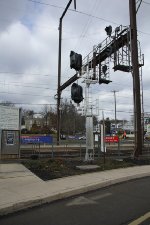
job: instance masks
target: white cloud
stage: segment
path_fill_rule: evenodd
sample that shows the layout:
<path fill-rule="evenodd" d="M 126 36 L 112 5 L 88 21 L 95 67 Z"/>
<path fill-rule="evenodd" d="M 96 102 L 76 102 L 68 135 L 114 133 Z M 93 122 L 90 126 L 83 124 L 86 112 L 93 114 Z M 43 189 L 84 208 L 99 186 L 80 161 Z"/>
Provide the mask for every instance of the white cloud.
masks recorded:
<path fill-rule="evenodd" d="M 46 103 L 55 104 L 54 96 L 57 91 L 58 48 L 58 33 L 59 19 L 68 2 L 67 0 L 60 1 L 56 0 L 45 0 L 43 2 L 64 8 L 60 8 L 34 3 L 26 0 L 22 1 L 18 0 L 2 0 L 0 4 L 0 68 L 1 85 L 0 101 L 7 100 L 17 102 L 37 104 L 35 109 L 38 110 L 37 105 Z M 110 25 L 114 28 L 120 24 L 129 25 L 129 10 L 128 1 L 118 0 L 113 1 L 107 0 L 82 0 L 77 2 L 77 10 L 82 11 L 88 14 L 95 15 L 90 17 L 77 12 L 73 12 L 68 10 L 63 20 L 62 41 L 62 75 L 61 79 L 63 84 L 69 77 L 75 74 L 75 71 L 71 70 L 69 66 L 69 56 L 71 49 L 82 54 L 84 58 L 93 48 L 93 46 L 99 44 L 107 37 L 104 30 L 106 26 Z M 110 78 L 113 82 L 108 85 L 96 85 L 92 87 L 93 99 L 99 98 L 103 101 L 100 107 L 106 109 L 106 114 L 113 118 L 114 103 L 112 90 L 118 90 L 117 97 L 118 118 L 129 118 L 132 113 L 128 113 L 132 107 L 133 103 L 132 90 L 132 75 L 127 73 L 111 71 Z M 149 53 L 150 49 L 149 38 L 149 15 L 150 5 L 142 3 L 137 15 L 138 25 L 138 30 L 145 33 L 139 32 L 139 38 L 141 42 L 142 51 L 145 55 L 145 65 L 143 68 L 143 82 L 145 107 L 146 111 L 150 111 L 149 106 L 149 88 L 150 80 Z M 70 100 L 70 86 L 62 94 L 63 98 L 68 97 Z M 70 9 L 73 9 L 73 4 L 71 4 Z M 10 73 L 2 73 L 3 71 Z M 81 83 L 82 79 L 78 81 Z"/>

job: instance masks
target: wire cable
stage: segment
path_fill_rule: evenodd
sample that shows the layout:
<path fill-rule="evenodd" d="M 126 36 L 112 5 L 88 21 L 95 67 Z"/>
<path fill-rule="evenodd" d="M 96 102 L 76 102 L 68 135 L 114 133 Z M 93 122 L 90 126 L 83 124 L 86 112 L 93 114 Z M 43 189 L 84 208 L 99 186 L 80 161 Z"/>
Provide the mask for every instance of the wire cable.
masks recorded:
<path fill-rule="evenodd" d="M 53 98 L 50 96 L 44 96 L 35 94 L 27 93 L 22 93 L 12 92 L 0 91 L 1 94 L 9 94 L 13 95 L 11 94 L 16 95 L 16 94 L 19 95 L 17 94 L 22 95 L 35 96 L 40 97 L 38 96 L 43 97 Z"/>
<path fill-rule="evenodd" d="M 142 2 L 145 4 L 146 4 L 150 5 L 150 3 L 145 1 Z"/>
<path fill-rule="evenodd" d="M 1 74 L 5 74 L 18 75 L 24 75 L 28 76 L 26 75 L 39 76 L 48 76 L 48 77 L 53 74 L 41 74 L 37 73 L 33 74 L 35 73 L 31 74 L 19 72 L 15 72 L 5 71 L 0 71 L 0 76 Z"/>
<path fill-rule="evenodd" d="M 140 0 L 140 2 L 136 10 L 136 14 L 137 13 L 141 5 L 142 1 L 143 0 Z"/>
<path fill-rule="evenodd" d="M 77 10 L 69 9 L 68 10 L 73 12 L 76 13 L 77 13 L 91 17 L 101 20 L 107 22 L 117 25 L 121 25 L 117 23 L 116 22 L 105 19 L 101 17 L 95 16 L 91 14 Z M 39 1 L 33 0 L 27 0 L 27 1 L 43 5 L 51 7 L 53 7 L 61 9 L 65 9 L 65 8 L 60 6 L 47 3 Z"/>

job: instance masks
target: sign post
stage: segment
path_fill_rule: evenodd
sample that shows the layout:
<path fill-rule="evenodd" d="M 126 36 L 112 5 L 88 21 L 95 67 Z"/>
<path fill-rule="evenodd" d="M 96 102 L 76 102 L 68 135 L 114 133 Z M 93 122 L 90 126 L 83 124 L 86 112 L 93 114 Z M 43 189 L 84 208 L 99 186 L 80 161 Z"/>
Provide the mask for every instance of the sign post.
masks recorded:
<path fill-rule="evenodd" d="M 21 128 L 20 121 L 20 109 L 15 107 L 10 106 L 6 106 L 0 105 L 0 130 L 1 128 L 0 137 L 1 141 L 0 146 L 0 156 L 6 158 L 14 156 L 20 157 L 20 126 Z"/>

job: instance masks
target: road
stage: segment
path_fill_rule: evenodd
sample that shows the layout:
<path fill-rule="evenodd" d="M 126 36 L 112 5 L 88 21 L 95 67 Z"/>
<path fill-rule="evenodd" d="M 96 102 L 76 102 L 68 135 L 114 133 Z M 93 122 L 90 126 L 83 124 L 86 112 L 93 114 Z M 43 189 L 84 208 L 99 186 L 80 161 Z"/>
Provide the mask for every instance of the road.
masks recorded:
<path fill-rule="evenodd" d="M 127 225 L 139 225 L 137 224 L 146 225 L 150 225 L 150 177 L 127 182 L 112 186 L 92 192 L 82 195 L 48 204 L 38 207 L 6 216 L 0 218 L 0 224 L 3 225 L 69 225 Z"/>

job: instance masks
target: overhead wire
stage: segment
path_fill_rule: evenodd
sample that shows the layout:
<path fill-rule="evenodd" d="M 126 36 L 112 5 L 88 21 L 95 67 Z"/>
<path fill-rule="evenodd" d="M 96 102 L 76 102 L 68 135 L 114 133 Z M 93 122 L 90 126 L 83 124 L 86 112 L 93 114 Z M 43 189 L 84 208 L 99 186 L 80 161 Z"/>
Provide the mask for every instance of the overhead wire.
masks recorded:
<path fill-rule="evenodd" d="M 80 14 L 84 14 L 88 16 L 92 16 L 89 14 L 89 15 L 86 13 L 81 12 L 83 13 Z M 37 2 L 37 1 L 27 0 L 33 2 Z M 91 17 L 95 17 L 95 18 L 97 17 L 93 16 Z M 52 7 L 56 7 L 57 6 L 54 6 Z M 145 3 L 146 3 L 146 2 L 142 1 Z M 59 8 L 64 8 L 62 7 L 61 7 Z M 75 11 L 73 10 L 72 10 L 70 11 Z M 148 35 L 150 35 L 149 33 Z M 47 97 L 49 97 L 48 95 Z M 38 3 L 39 3 L 40 2 L 38 2 Z M 43 3 L 42 2 L 42 4 L 43 4 Z M 149 3 L 147 3 L 147 4 L 148 4 Z M 58 8 L 59 7 L 57 7 L 57 8 Z M 79 13 L 79 12 L 78 11 L 78 13 Z M 99 19 L 100 19 L 100 18 L 99 17 Z M 143 33 L 144 33 L 144 32 L 143 31 Z M 127 97 L 126 96 L 126 98 L 127 98 Z"/>
<path fill-rule="evenodd" d="M 38 88 L 42 89 L 49 90 L 49 87 L 33 86 L 34 85 L 26 85 L 19 83 L 15 82 L 11 82 L 12 87 L 13 86 L 23 87 L 28 88 L 36 88 L 40 89 Z M 11 85 L 10 84 L 10 83 L 0 82 L 0 85 L 7 86 Z"/>
<path fill-rule="evenodd" d="M 77 50 L 79 47 L 83 38 L 85 37 L 85 35 L 87 32 L 89 28 L 89 26 L 92 20 L 92 18 L 90 15 L 86 23 L 83 28 L 79 38 L 76 44 L 73 49 L 75 50 L 73 51 L 77 51 Z M 95 1 L 91 10 L 92 11 L 91 15 L 93 12 L 96 13 L 98 0 L 95 0 Z M 68 69 L 68 64 L 64 70 L 64 72 L 65 74 Z"/>
<path fill-rule="evenodd" d="M 150 3 L 145 1 L 141 1 L 145 4 L 146 4 L 150 5 Z"/>
<path fill-rule="evenodd" d="M 58 104 L 50 103 L 29 103 L 15 102 L 11 102 L 11 104 L 18 105 L 56 105 Z M 3 104 L 1 101 L 0 105 Z"/>
<path fill-rule="evenodd" d="M 68 11 L 74 11 L 72 12 L 77 13 L 91 17 L 101 20 L 105 21 L 106 22 L 113 23 L 111 24 L 119 25 L 119 24 L 113 21 L 111 21 L 101 17 L 95 16 L 91 14 L 77 10 L 76 8 L 76 10 L 72 9 L 69 8 Z M 43 5 L 51 7 L 53 7 L 61 9 L 65 9 L 66 8 L 56 5 L 52 4 L 39 1 L 33 0 L 27 0 L 27 1 Z"/>
<path fill-rule="evenodd" d="M 139 2 L 139 5 L 137 6 L 136 13 L 137 13 L 140 7 L 141 6 L 142 0 L 138 0 L 137 3 Z M 140 1 L 140 2 L 139 2 Z"/>
<path fill-rule="evenodd" d="M 46 90 L 47 89 L 48 91 L 49 87 L 48 86 L 46 87 L 42 87 L 40 86 L 46 85 L 48 84 L 43 84 L 39 83 L 41 84 L 35 83 L 39 86 L 35 86 L 27 84 L 28 85 L 21 84 L 17 82 L 10 82 L 9 84 L 5 82 L 7 81 L 2 82 L 1 80 L 0 84 L 5 86 L 5 85 L 7 86 L 11 84 L 15 84 L 12 86 L 19 86 L 24 87 L 28 88 L 26 87 L 35 88 L 41 88 Z M 35 76 L 42 76 L 42 78 L 44 77 L 49 78 L 50 74 L 32 74 L 26 73 L 16 72 L 0 71 L 0 76 L 2 76 L 4 74 L 11 74 L 11 76 L 13 75 L 17 76 L 15 75 L 19 76 L 17 75 L 27 75 L 25 76 L 29 75 L 32 76 L 30 75 Z"/>
<path fill-rule="evenodd" d="M 15 95 L 18 94 L 16 95 L 20 94 L 18 95 L 24 95 L 35 96 L 40 97 L 38 96 L 42 97 L 46 97 L 50 98 L 52 96 L 44 96 L 36 94 L 28 93 L 22 93 L 12 92 L 6 91 L 8 92 L 4 91 L 0 91 L 1 94 L 9 94 L 13 95 L 11 94 Z"/>
<path fill-rule="evenodd" d="M 18 75 L 24 75 L 28 76 L 26 75 L 38 76 L 42 76 L 43 77 L 44 76 L 49 77 L 50 75 L 50 74 L 46 74 L 32 73 L 28 73 L 16 72 L 4 71 L 0 71 L 0 76 L 1 74 L 5 74 Z M 51 74 L 51 75 L 52 75 L 53 74 Z"/>
<path fill-rule="evenodd" d="M 44 105 L 51 106 L 57 106 L 57 104 L 53 103 L 29 103 L 25 102 L 27 103 L 19 102 L 11 102 L 12 104 L 17 105 L 25 105 L 40 106 L 46 106 Z M 133 114 L 133 113 L 132 109 L 131 111 L 121 110 L 116 110 L 117 113 L 124 113 Z M 99 109 L 99 111 L 112 112 L 114 112 L 114 109 L 101 108 L 103 109 Z M 1 101 L 0 106 L 2 103 Z"/>
<path fill-rule="evenodd" d="M 74 11 L 72 12 L 77 13 L 85 15 L 91 17 L 111 23 L 111 24 L 120 25 L 120 24 L 115 22 L 111 20 L 105 19 L 101 17 L 96 16 L 82 11 L 71 9 L 67 9 L 70 11 Z M 31 0 L 27 0 L 27 1 L 32 2 L 34 3 L 43 5 L 57 8 L 64 9 L 66 8 L 60 6 L 51 4 L 38 1 Z M 47 30 L 53 29 L 58 30 L 57 26 L 56 28 L 52 28 L 48 26 L 43 25 L 41 26 L 38 25 L 38 26 L 39 27 L 49 29 Z M 140 32 L 147 35 L 150 35 L 150 33 L 148 33 L 141 31 L 137 30 Z M 3 19 L 5 21 L 3 22 L 8 22 L 8 23 L 12 21 L 7 19 Z M 72 37 L 68 38 L 67 39 L 80 38 L 76 36 L 77 37 Z M 92 33 L 94 34 L 89 34 L 85 37 L 92 35 L 94 35 L 97 33 Z M 141 1 L 146 4 L 150 4 L 150 3 L 149 3 L 145 1 Z M 68 32 L 64 31 L 62 32 L 66 33 Z M 1 18 L 0 22 L 2 22 L 2 20 Z M 140 0 L 136 1 L 138 2 Z M 17 9 L 20 10 L 22 9 Z M 34 24 L 36 26 L 34 23 L 31 24 Z M 65 39 L 67 38 L 65 38 L 63 38 Z"/>
<path fill-rule="evenodd" d="M 61 7 L 54 5 L 41 2 L 37 1 L 31 1 L 29 2 L 34 2 L 35 3 L 47 5 L 58 8 L 64 8 L 62 7 Z M 78 13 L 83 14 L 89 16 L 91 17 L 89 18 L 94 17 L 96 16 L 91 16 L 93 15 L 89 14 L 82 12 L 78 11 Z M 83 39 L 85 37 L 85 33 L 82 37 Z M 102 19 L 104 18 L 100 18 L 98 19 Z M 71 11 L 73 11 L 72 9 Z M 6 71 L 5 73 L 7 73 Z M 97 18 L 98 18 L 98 17 L 97 16 Z"/>
<path fill-rule="evenodd" d="M 72 9 L 67 9 L 70 11 L 74 11 L 72 12 L 77 13 L 85 15 L 91 17 L 111 23 L 111 24 L 120 25 L 120 24 L 115 22 L 111 20 L 110 20 L 100 17 L 81 11 Z M 34 3 L 43 5 L 51 7 L 53 7 L 61 9 L 65 9 L 64 7 L 52 4 L 39 1 L 33 0 L 26 0 L 33 3 Z M 150 3 L 142 0 L 138 0 L 137 2 L 141 1 L 140 2 L 141 5 L 141 2 L 146 4 L 150 5 Z M 138 31 L 144 34 L 150 35 L 150 33 L 142 32 L 144 31 Z M 47 26 L 47 30 L 48 29 L 52 29 L 51 27 Z M 91 34 L 88 35 L 95 35 L 95 33 Z M 55 28 L 55 30 L 58 30 L 58 28 Z M 46 27 L 44 24 L 44 26 L 42 25 L 44 27 Z M 6 21 L 10 22 L 9 20 Z M 20 10 L 22 9 L 17 9 Z M 63 32 L 65 32 L 64 30 Z"/>

